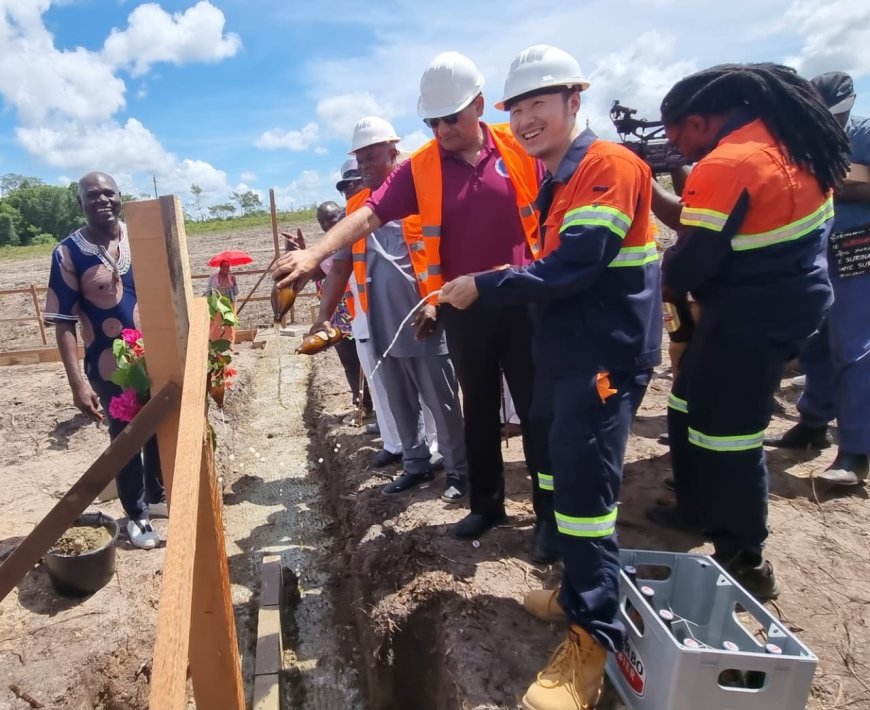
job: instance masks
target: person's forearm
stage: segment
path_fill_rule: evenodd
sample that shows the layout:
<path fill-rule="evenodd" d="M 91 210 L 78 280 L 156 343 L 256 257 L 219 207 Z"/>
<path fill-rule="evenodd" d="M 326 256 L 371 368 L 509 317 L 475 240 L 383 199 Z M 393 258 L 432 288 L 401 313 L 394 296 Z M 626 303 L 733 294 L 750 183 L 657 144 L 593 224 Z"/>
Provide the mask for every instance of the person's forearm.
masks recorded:
<path fill-rule="evenodd" d="M 55 327 L 56 342 L 70 386 L 73 388 L 85 382 L 78 355 L 76 328 L 75 323 L 57 323 Z"/>
<path fill-rule="evenodd" d="M 668 227 L 672 229 L 677 229 L 680 224 L 680 216 L 682 209 L 682 204 L 680 198 L 676 195 L 668 191 L 659 184 L 657 180 L 653 177 L 652 210 L 655 216 Z"/>
<path fill-rule="evenodd" d="M 309 248 L 310 252 L 321 261 L 343 248 L 351 245 L 359 239 L 368 235 L 380 227 L 381 223 L 377 216 L 371 208 L 364 206 L 338 222 L 335 227 L 328 231 L 318 243 Z"/>
<path fill-rule="evenodd" d="M 317 321 L 319 323 L 330 321 L 346 291 L 348 280 L 352 273 L 352 262 L 348 260 L 333 261 L 333 266 L 322 285 L 322 292 Z"/>

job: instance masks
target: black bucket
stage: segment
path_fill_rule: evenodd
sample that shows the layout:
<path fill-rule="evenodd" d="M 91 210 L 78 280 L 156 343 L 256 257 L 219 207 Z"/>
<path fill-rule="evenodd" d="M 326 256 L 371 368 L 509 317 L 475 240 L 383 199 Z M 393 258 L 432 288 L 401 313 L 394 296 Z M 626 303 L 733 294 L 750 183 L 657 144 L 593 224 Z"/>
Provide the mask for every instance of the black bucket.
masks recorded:
<path fill-rule="evenodd" d="M 53 587 L 58 593 L 68 596 L 84 596 L 92 594 L 107 584 L 115 572 L 116 554 L 115 544 L 120 530 L 118 523 L 112 518 L 101 513 L 85 513 L 74 521 L 73 526 L 104 526 L 111 536 L 111 540 L 98 549 L 75 555 L 66 555 L 51 551 L 47 552 L 43 559 Z"/>

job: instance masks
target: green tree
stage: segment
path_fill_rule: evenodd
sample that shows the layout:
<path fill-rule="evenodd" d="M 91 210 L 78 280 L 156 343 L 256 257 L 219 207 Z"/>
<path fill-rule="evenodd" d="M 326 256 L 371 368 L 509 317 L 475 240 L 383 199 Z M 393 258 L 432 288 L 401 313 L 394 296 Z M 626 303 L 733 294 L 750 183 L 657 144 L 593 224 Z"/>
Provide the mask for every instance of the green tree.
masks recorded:
<path fill-rule="evenodd" d="M 13 216 L 6 212 L 0 212 L 0 246 L 14 246 L 18 245 L 18 238 L 15 230 Z"/>
<path fill-rule="evenodd" d="M 231 203 L 225 203 L 213 205 L 208 208 L 209 212 L 213 218 L 222 219 L 226 219 L 233 215 L 236 210 L 236 206 Z"/>
<path fill-rule="evenodd" d="M 3 199 L 4 203 L 18 212 L 13 224 L 21 245 L 31 244 L 40 235 L 53 235 L 56 240 L 60 240 L 82 224 L 82 219 L 76 198 L 76 185 L 73 183 L 67 188 L 44 185 L 20 187 Z M 39 241 L 45 241 L 43 236 Z"/>
<path fill-rule="evenodd" d="M 41 179 L 34 177 L 29 177 L 14 173 L 10 173 L 0 176 L 0 197 L 5 197 L 17 190 L 26 187 L 36 187 L 44 184 Z"/>
<path fill-rule="evenodd" d="M 205 219 L 203 199 L 203 194 L 204 192 L 202 187 L 196 184 L 192 184 L 190 187 L 190 191 L 193 197 L 193 201 L 192 207 L 199 215 L 200 221 Z"/>

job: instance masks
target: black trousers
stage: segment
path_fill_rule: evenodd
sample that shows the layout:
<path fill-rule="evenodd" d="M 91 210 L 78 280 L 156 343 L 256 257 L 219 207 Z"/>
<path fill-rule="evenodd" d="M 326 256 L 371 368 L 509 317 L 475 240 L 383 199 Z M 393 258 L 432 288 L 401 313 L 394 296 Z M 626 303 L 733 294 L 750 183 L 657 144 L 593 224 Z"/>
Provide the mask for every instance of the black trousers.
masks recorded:
<path fill-rule="evenodd" d="M 463 312 L 445 304 L 439 308 L 439 317 L 445 325 L 449 351 L 462 389 L 466 445 L 469 469 L 470 507 L 472 513 L 488 514 L 502 507 L 504 500 L 503 460 L 501 447 L 500 394 L 500 373 L 504 372 L 521 425 L 525 459 L 533 480 L 533 504 L 538 519 L 552 519 L 552 493 L 541 491 L 538 482 L 538 461 L 535 444 L 543 437 L 534 437 L 530 416 L 534 375 L 531 350 L 532 322 L 530 311 L 526 306 L 487 308 L 478 303 Z"/>
<path fill-rule="evenodd" d="M 344 371 L 352 395 L 353 405 L 358 405 L 360 382 L 360 366 L 355 340 L 348 338 L 344 338 L 335 345 L 335 349 Z M 367 383 L 363 382 L 363 401 L 365 410 L 371 411 L 373 407 Z"/>

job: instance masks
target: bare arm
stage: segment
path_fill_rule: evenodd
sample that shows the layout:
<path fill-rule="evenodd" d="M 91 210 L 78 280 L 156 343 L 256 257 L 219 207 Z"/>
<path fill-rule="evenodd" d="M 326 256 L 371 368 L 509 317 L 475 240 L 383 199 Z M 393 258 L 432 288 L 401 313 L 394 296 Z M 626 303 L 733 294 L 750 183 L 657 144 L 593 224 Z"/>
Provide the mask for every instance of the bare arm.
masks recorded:
<path fill-rule="evenodd" d="M 678 196 L 670 192 L 660 185 L 654 177 L 652 180 L 653 189 L 652 198 L 652 210 L 655 216 L 671 229 L 677 229 L 680 225 L 680 216 L 682 209 L 682 204 Z"/>
<path fill-rule="evenodd" d="M 279 287 L 283 287 L 302 277 L 308 276 L 326 258 L 342 248 L 350 245 L 380 227 L 382 223 L 371 208 L 365 205 L 340 221 L 315 245 L 307 249 L 288 252 L 277 261 L 272 275 Z"/>
<path fill-rule="evenodd" d="M 57 344 L 71 390 L 72 390 L 74 403 L 82 412 L 98 422 L 103 422 L 103 417 L 99 410 L 99 399 L 83 375 L 78 357 L 76 329 L 75 323 L 69 322 L 59 322 L 54 325 Z"/>
<path fill-rule="evenodd" d="M 322 292 L 318 315 L 308 334 L 311 334 L 319 330 L 324 330 L 324 324 L 330 321 L 346 290 L 348 281 L 352 273 L 352 262 L 348 260 L 333 261 L 333 265 L 322 285 Z"/>

